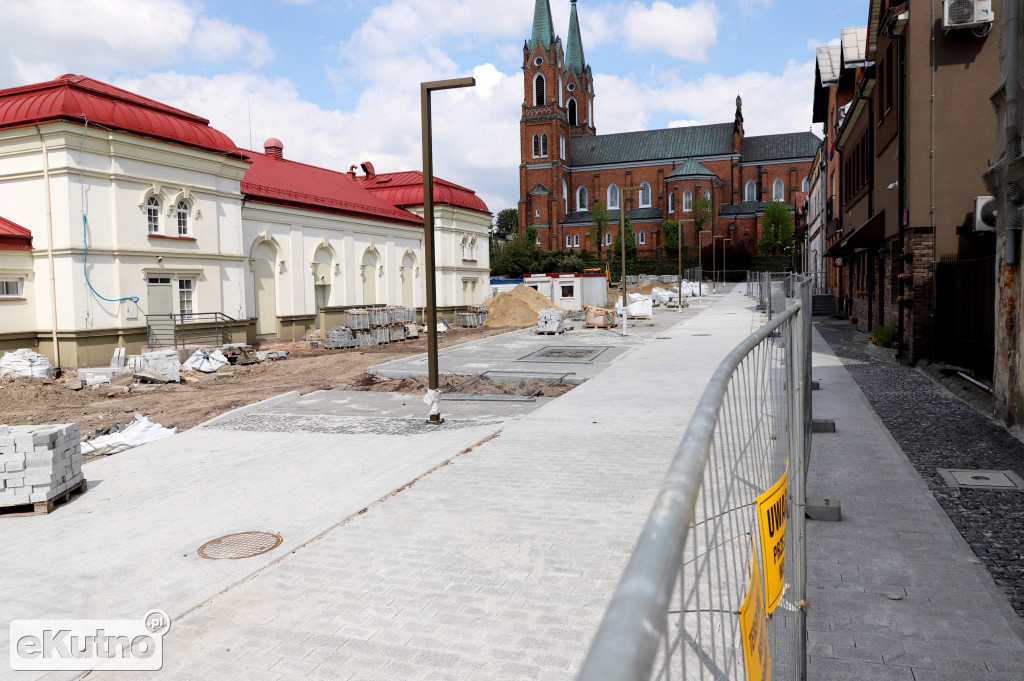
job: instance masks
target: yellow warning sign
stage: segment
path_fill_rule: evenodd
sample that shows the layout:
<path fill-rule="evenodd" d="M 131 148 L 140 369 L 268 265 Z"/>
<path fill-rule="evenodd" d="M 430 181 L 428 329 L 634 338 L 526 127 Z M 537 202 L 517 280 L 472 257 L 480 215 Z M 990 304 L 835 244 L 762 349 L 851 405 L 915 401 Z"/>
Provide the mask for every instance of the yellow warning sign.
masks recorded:
<path fill-rule="evenodd" d="M 784 577 L 786 514 L 786 502 L 788 467 L 787 463 L 787 472 L 768 490 L 756 499 L 760 533 L 763 565 L 765 575 L 766 615 L 770 615 L 778 604 L 783 590 Z"/>
<path fill-rule="evenodd" d="M 747 681 L 771 681 L 771 666 L 764 601 L 764 596 L 753 537 L 751 537 L 751 569 L 750 584 L 744 600 L 739 610 L 739 615 Z"/>

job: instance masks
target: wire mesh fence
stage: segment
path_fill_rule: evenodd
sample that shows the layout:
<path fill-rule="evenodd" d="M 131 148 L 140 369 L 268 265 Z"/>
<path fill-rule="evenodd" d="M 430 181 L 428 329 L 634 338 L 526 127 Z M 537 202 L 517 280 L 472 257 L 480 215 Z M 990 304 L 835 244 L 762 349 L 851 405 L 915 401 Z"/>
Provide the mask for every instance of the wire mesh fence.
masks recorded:
<path fill-rule="evenodd" d="M 806 679 L 805 618 L 806 557 L 803 513 L 810 412 L 810 281 L 804 277 L 773 282 L 770 274 L 756 279 L 768 282 L 767 300 L 789 294 L 786 308 L 732 351 L 717 369 L 703 395 L 578 677 L 581 681 L 641 679 Z"/>

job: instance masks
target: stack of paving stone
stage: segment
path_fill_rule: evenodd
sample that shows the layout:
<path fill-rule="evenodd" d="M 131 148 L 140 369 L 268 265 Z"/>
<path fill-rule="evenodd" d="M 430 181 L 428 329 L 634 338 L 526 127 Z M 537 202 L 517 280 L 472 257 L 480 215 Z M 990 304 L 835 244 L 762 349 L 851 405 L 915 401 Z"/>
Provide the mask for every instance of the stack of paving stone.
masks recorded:
<path fill-rule="evenodd" d="M 399 323 L 397 324 L 393 324 L 389 329 L 390 342 L 396 342 L 405 340 L 407 335 L 406 326 L 403 324 Z"/>
<path fill-rule="evenodd" d="M 79 426 L 73 423 L 53 425 L 0 426 L 0 507 L 45 503 L 64 493 L 74 491 L 83 483 L 82 463 Z"/>
<path fill-rule="evenodd" d="M 565 316 L 563 311 L 551 309 L 544 309 L 539 311 L 536 332 L 543 334 L 559 334 L 565 331 Z"/>
<path fill-rule="evenodd" d="M 327 333 L 324 342 L 324 347 L 337 349 L 357 347 L 359 344 L 354 335 L 352 330 L 347 327 L 341 326 L 330 329 Z"/>
<path fill-rule="evenodd" d="M 370 321 L 368 312 L 364 309 L 355 309 L 346 311 L 346 326 L 350 329 L 357 332 L 370 329 Z"/>
<path fill-rule="evenodd" d="M 457 314 L 456 321 L 458 325 L 467 328 L 474 328 L 480 326 L 487 321 L 488 315 L 488 309 L 484 306 L 468 306 L 467 311 Z"/>

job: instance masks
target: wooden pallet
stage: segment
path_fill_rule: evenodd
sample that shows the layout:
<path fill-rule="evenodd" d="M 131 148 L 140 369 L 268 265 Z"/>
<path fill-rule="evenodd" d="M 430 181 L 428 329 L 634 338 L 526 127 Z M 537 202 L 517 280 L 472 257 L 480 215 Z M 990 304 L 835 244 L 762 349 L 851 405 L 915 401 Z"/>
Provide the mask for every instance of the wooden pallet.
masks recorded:
<path fill-rule="evenodd" d="M 615 324 L 596 325 L 598 324 L 585 324 L 583 328 L 592 329 L 609 329 L 616 328 L 619 326 Z"/>
<path fill-rule="evenodd" d="M 559 332 L 551 331 L 547 331 L 535 330 L 535 335 L 559 335 L 569 330 L 565 329 Z"/>
<path fill-rule="evenodd" d="M 83 479 L 80 483 L 69 489 L 44 502 L 38 502 L 14 506 L 0 507 L 0 516 L 9 517 L 19 517 L 39 515 L 45 515 L 53 512 L 56 507 L 64 505 L 73 497 L 84 493 L 88 488 L 88 481 Z"/>

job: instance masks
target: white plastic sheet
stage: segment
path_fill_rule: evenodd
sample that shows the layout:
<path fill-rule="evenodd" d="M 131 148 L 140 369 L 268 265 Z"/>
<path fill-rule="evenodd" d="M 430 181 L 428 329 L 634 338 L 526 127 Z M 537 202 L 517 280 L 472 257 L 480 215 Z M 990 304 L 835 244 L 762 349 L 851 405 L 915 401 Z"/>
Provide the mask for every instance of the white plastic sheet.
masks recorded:
<path fill-rule="evenodd" d="M 429 416 L 433 416 L 440 413 L 440 408 L 441 392 L 438 390 L 427 389 L 426 393 L 423 398 L 424 403 L 429 406 Z"/>
<path fill-rule="evenodd" d="M 182 365 L 184 369 L 192 371 L 198 371 L 206 373 L 212 373 L 229 363 L 226 357 L 220 351 L 215 349 L 209 352 L 198 350 L 187 360 Z"/>
<path fill-rule="evenodd" d="M 19 349 L 12 352 L 5 352 L 0 359 L 0 378 L 52 378 L 53 374 L 52 366 L 47 358 L 43 355 L 27 349 Z"/>
<path fill-rule="evenodd" d="M 165 428 L 151 421 L 146 417 L 140 414 L 135 414 L 136 421 L 120 432 L 102 436 L 81 443 L 82 454 L 111 454 L 126 450 L 137 446 L 169 437 L 177 433 L 177 428 Z"/>
<path fill-rule="evenodd" d="M 652 298 L 638 294 L 628 294 L 629 303 L 625 309 L 626 315 L 630 318 L 650 318 L 653 314 L 653 303 Z M 622 298 L 620 297 L 616 302 L 615 310 L 618 314 L 622 314 L 623 310 L 622 305 Z"/>

